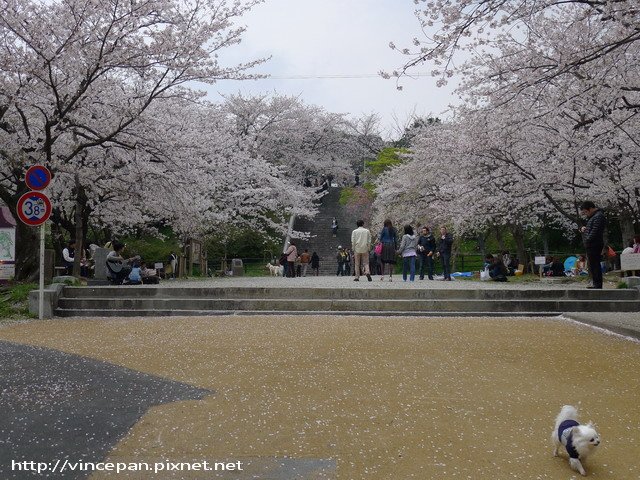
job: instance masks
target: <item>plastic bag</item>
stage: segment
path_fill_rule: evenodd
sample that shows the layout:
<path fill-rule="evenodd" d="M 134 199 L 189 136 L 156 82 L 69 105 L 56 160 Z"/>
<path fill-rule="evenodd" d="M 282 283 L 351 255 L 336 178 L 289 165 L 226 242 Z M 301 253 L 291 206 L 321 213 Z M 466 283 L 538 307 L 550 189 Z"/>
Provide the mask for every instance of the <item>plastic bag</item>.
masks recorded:
<path fill-rule="evenodd" d="M 480 277 L 481 281 L 486 281 L 491 280 L 490 273 L 489 274 L 489 269 L 488 267 L 481 271 L 480 272 Z"/>

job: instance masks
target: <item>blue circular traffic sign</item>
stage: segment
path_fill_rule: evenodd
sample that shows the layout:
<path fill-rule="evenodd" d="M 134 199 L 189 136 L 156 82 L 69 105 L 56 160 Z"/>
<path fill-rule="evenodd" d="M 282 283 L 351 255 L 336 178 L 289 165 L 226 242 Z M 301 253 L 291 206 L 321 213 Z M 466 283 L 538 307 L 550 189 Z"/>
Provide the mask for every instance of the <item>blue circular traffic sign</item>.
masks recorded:
<path fill-rule="evenodd" d="M 51 178 L 51 174 L 49 170 L 45 167 L 41 165 L 34 165 L 27 170 L 25 178 L 25 182 L 28 187 L 33 190 L 41 190 L 45 188 L 49 185 Z"/>

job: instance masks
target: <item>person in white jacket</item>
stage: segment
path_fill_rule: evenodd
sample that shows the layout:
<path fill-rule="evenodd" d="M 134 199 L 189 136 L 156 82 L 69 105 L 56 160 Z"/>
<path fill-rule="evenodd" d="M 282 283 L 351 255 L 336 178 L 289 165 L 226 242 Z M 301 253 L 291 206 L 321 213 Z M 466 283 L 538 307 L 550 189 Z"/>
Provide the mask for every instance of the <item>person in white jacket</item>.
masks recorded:
<path fill-rule="evenodd" d="M 364 227 L 364 220 L 358 220 L 356 229 L 352 231 L 351 239 L 352 249 L 354 253 L 355 261 L 355 277 L 354 281 L 359 281 L 362 266 L 364 270 L 364 273 L 369 281 L 372 281 L 369 266 L 369 254 L 372 241 L 372 237 L 370 231 Z"/>
<path fill-rule="evenodd" d="M 418 243 L 418 239 L 414 234 L 413 228 L 409 225 L 405 225 L 404 230 L 404 234 L 402 238 L 400 246 L 397 253 L 403 257 L 403 281 L 407 281 L 407 273 L 409 273 L 409 279 L 412 283 L 415 279 L 415 262 L 417 253 L 416 248 Z"/>

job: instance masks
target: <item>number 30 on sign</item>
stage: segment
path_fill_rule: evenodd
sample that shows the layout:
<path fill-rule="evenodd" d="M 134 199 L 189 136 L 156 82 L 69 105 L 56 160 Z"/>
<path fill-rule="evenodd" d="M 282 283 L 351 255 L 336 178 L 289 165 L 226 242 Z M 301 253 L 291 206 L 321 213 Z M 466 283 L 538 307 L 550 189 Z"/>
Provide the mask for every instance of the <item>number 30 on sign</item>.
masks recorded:
<path fill-rule="evenodd" d="M 32 226 L 37 226 L 46 222 L 50 218 L 52 207 L 49 199 L 44 193 L 33 191 L 23 194 L 18 201 L 17 208 L 17 212 L 18 216 L 23 223 Z"/>

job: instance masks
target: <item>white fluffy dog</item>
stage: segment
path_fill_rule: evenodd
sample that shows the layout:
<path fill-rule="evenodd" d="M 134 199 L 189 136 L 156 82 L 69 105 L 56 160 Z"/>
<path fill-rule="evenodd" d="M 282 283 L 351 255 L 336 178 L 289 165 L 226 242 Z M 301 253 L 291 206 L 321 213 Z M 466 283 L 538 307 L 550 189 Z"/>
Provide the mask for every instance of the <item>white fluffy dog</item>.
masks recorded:
<path fill-rule="evenodd" d="M 577 471 L 585 477 L 586 473 L 581 463 L 581 461 L 591 454 L 600 443 L 600 438 L 592 424 L 582 425 L 578 422 L 578 413 L 575 407 L 568 405 L 564 405 L 556 418 L 554 430 L 552 434 L 552 442 L 554 446 L 554 456 L 558 456 L 558 450 L 561 445 L 565 447 L 568 454 L 571 468 Z"/>
<path fill-rule="evenodd" d="M 265 267 L 269 269 L 271 275 L 275 277 L 276 276 L 282 276 L 283 274 L 283 266 L 273 265 L 271 263 L 267 263 Z"/>

